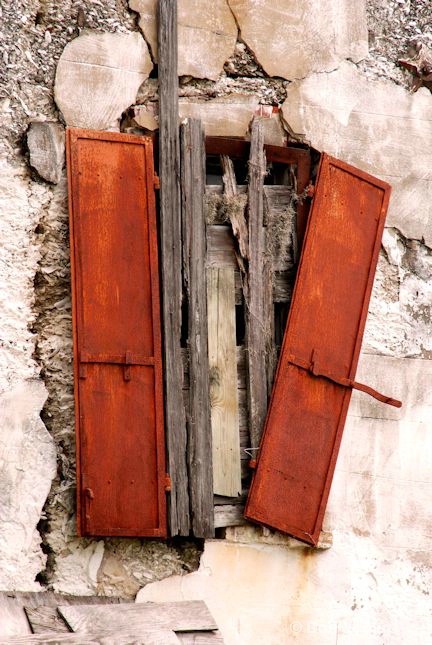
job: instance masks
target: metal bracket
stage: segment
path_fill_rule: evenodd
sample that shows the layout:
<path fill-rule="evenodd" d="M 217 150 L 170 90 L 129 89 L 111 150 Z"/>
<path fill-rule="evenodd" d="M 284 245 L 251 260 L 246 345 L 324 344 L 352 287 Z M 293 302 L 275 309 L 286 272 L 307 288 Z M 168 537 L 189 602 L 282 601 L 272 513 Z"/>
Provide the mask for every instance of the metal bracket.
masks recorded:
<path fill-rule="evenodd" d="M 402 407 L 402 402 L 382 394 L 372 388 L 371 387 L 348 378 L 339 376 L 318 366 L 317 361 L 318 352 L 314 348 L 310 361 L 306 361 L 293 355 L 289 355 L 288 362 L 296 366 L 309 372 L 316 377 L 321 377 L 331 381 L 336 384 L 361 391 L 369 395 L 383 403 L 399 408 Z"/>

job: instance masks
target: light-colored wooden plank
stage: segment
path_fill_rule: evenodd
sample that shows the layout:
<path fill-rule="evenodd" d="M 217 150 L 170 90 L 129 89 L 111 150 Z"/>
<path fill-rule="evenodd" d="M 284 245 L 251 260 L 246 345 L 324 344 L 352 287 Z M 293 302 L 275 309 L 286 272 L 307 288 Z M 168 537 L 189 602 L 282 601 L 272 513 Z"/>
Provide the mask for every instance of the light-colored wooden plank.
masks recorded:
<path fill-rule="evenodd" d="M 231 497 L 241 493 L 241 478 L 237 380 L 234 272 L 232 268 L 208 268 L 207 272 L 208 290 L 208 338 L 210 381 L 211 418 L 213 442 L 213 477 L 215 494 Z"/>
<path fill-rule="evenodd" d="M 179 645 L 181 642 L 175 633 L 170 630 L 146 631 L 135 631 L 109 630 L 99 629 L 87 634 L 77 633 L 55 633 L 51 632 L 0 639 L 0 645 Z"/>
<path fill-rule="evenodd" d="M 204 132 L 198 119 L 187 119 L 181 127 L 181 178 L 183 238 L 186 242 L 185 249 L 184 269 L 189 311 L 188 321 L 189 371 L 190 390 L 188 424 L 188 455 L 189 483 L 192 529 L 195 537 L 205 538 L 214 536 L 213 518 L 212 437 L 209 386 L 209 373 L 207 332 L 206 263 L 206 229 L 204 201 L 205 197 L 206 165 Z"/>
<path fill-rule="evenodd" d="M 217 629 L 217 626 L 206 605 L 203 601 L 186 601 L 184 602 L 150 603 L 142 603 L 106 606 L 83 605 L 77 606 L 60 606 L 58 610 L 72 630 L 84 633 L 90 633 L 95 630 L 106 629 L 115 627 L 120 630 L 129 630 L 168 629 L 174 631 L 203 631 Z"/>

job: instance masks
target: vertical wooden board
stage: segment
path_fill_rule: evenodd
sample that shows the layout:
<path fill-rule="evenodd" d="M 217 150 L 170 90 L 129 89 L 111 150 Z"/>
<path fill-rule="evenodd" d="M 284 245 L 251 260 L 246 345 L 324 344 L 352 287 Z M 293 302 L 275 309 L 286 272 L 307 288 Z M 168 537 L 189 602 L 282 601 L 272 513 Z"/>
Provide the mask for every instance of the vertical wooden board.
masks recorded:
<path fill-rule="evenodd" d="M 188 303 L 189 390 L 188 451 L 190 502 L 193 533 L 197 537 L 214 537 L 214 526 L 212 463 L 212 444 L 210 414 L 208 351 L 207 330 L 206 274 L 205 269 L 206 255 L 205 188 L 206 173 L 204 133 L 200 120 L 189 119 L 181 126 L 181 157 L 182 217 L 186 254 L 184 262 Z"/>
<path fill-rule="evenodd" d="M 207 268 L 208 317 L 208 332 L 210 383 L 211 417 L 213 450 L 213 477 L 215 494 L 231 497 L 241 494 L 241 471 L 237 379 L 235 308 L 235 293 L 234 270 L 230 268 Z"/>
<path fill-rule="evenodd" d="M 336 462 L 351 393 L 350 389 L 318 374 L 333 374 L 336 378 L 354 379 L 380 245 L 390 190 L 387 184 L 327 155 L 323 154 L 283 345 L 256 471 L 248 499 L 245 517 L 293 535 L 310 544 L 317 544 Z"/>
<path fill-rule="evenodd" d="M 264 139 L 262 123 L 255 118 L 252 125 L 249 167 L 248 204 L 249 252 L 248 283 L 246 309 L 247 388 L 249 412 L 249 424 L 252 448 L 258 448 L 264 424 L 267 407 L 267 389 L 266 346 L 270 331 L 270 316 L 274 313 L 264 306 L 268 301 L 265 296 L 264 280 L 265 268 L 264 256 L 263 207 L 263 187 L 266 168 L 264 149 Z"/>
<path fill-rule="evenodd" d="M 68 129 L 67 138 L 70 213 L 77 449 L 78 503 L 79 532 L 83 535 L 119 535 L 166 536 L 166 531 L 162 372 L 157 241 L 152 145 L 150 140 L 121 134 Z"/>
<path fill-rule="evenodd" d="M 164 342 L 165 409 L 169 473 L 171 478 L 171 491 L 169 501 L 170 534 L 189 536 L 190 524 L 187 462 L 187 441 L 186 418 L 182 392 L 183 378 L 181 358 L 182 256 L 180 181 L 180 153 L 178 115 L 178 89 L 177 60 L 178 56 L 177 19 L 177 0 L 160 0 L 157 4 L 158 9 L 159 97 L 159 165 L 160 187 L 162 297 L 163 310 Z"/>

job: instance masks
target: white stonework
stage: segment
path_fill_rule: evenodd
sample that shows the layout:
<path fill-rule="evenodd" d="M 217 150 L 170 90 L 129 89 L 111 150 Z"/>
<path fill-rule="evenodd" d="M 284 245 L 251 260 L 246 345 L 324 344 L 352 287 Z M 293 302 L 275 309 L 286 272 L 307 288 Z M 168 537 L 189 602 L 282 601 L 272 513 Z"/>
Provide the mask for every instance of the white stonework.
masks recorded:
<path fill-rule="evenodd" d="M 341 61 L 347 58 L 357 62 L 366 56 L 368 51 L 368 38 L 366 18 L 366 4 L 364 0 L 322 0 L 318 3 L 310 0 L 299 1 L 295 0 L 227 0 L 238 22 L 242 38 L 255 54 L 258 61 L 270 76 L 278 76 L 291 80 L 305 77 L 312 72 L 329 71 L 336 68 Z"/>
<path fill-rule="evenodd" d="M 178 72 L 179 76 L 189 75 L 198 78 L 217 79 L 221 73 L 225 62 L 233 53 L 237 37 L 237 28 L 234 18 L 226 0 L 214 0 L 204 5 L 200 0 L 178 0 Z M 157 40 L 157 0 L 129 0 L 129 7 L 140 14 L 139 24 L 144 36 L 150 47 L 155 61 L 158 61 Z"/>
<path fill-rule="evenodd" d="M 91 129 L 107 129 L 118 126 L 118 121 L 123 111 L 134 102 L 139 87 L 148 77 L 153 66 L 146 43 L 140 34 L 136 32 L 125 34 L 93 33 L 89 31 L 84 33 L 66 46 L 60 58 L 57 68 L 55 86 L 55 100 L 64 117 L 67 125 Z"/>
<path fill-rule="evenodd" d="M 398 228 L 405 237 L 425 240 L 426 244 L 432 246 L 432 149 L 427 143 L 432 136 L 432 97 L 430 92 L 423 88 L 415 94 L 409 94 L 405 89 L 385 80 L 368 80 L 353 64 L 345 62 L 336 71 L 326 74 L 312 74 L 307 79 L 290 84 L 286 101 L 283 106 L 284 117 L 294 131 L 303 134 L 312 146 L 340 158 L 389 182 L 393 188 L 387 224 Z"/>
<path fill-rule="evenodd" d="M 185 99 L 180 99 L 179 104 L 179 113 L 181 118 L 191 117 L 201 119 L 206 134 L 213 136 L 238 136 L 243 137 L 248 134 L 249 126 L 258 103 L 257 97 L 253 95 L 232 94 L 227 96 L 206 101 L 196 101 Z"/>

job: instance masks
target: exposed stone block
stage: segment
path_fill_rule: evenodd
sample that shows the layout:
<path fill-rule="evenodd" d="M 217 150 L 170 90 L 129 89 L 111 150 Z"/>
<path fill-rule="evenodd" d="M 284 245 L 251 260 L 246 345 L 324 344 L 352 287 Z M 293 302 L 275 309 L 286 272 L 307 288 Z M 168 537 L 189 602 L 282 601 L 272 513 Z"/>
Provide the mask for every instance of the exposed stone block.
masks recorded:
<path fill-rule="evenodd" d="M 224 62 L 233 54 L 238 32 L 234 18 L 225 0 L 214 0 L 210 3 L 203 4 L 201 0 L 178 0 L 178 40 L 179 44 L 178 59 L 178 76 L 188 75 L 199 78 L 205 78 L 216 80 L 222 71 Z M 155 61 L 158 59 L 157 48 L 157 0 L 129 0 L 129 7 L 140 14 L 139 24 L 152 51 Z"/>
<path fill-rule="evenodd" d="M 107 129 L 116 126 L 122 112 L 134 102 L 138 89 L 143 81 L 147 79 L 152 68 L 152 63 L 147 46 L 140 33 L 134 32 L 128 34 L 118 33 L 104 33 L 84 32 L 81 36 L 72 41 L 65 47 L 58 64 L 55 82 L 55 100 L 65 119 L 67 125 L 92 129 Z"/>
<path fill-rule="evenodd" d="M 242 38 L 254 53 L 265 71 L 271 76 L 279 76 L 290 80 L 302 78 L 313 72 L 333 70 L 342 60 L 348 58 L 357 63 L 368 54 L 368 38 L 365 2 L 361 0 L 354 2 L 350 0 L 324 0 L 319 3 L 309 0 L 300 1 L 296 0 L 227 0 L 239 25 Z"/>
<path fill-rule="evenodd" d="M 27 142 L 30 154 L 30 163 L 42 178 L 52 183 L 57 183 L 61 180 L 65 154 L 65 138 L 64 129 L 61 124 L 53 122 L 33 122 L 30 125 L 27 135 Z"/>
<path fill-rule="evenodd" d="M 179 104 L 180 117 L 184 118 L 188 117 L 201 119 L 206 134 L 212 136 L 245 136 L 248 132 L 249 124 L 253 117 L 258 101 L 257 97 L 253 95 L 237 94 L 230 95 L 206 101 L 193 101 L 185 99 L 180 99 Z"/>
<path fill-rule="evenodd" d="M 406 238 L 424 239 L 427 245 L 432 246 L 432 151 L 428 143 L 432 136 L 432 97 L 429 91 L 423 88 L 413 95 L 390 81 L 368 80 L 352 63 L 344 62 L 339 69 L 328 74 L 312 74 L 307 79 L 289 84 L 287 98 L 283 106 L 283 116 L 296 133 L 301 133 L 317 150 L 323 150 L 389 182 L 393 188 L 387 220 L 387 226 L 393 226 L 402 231 Z"/>

